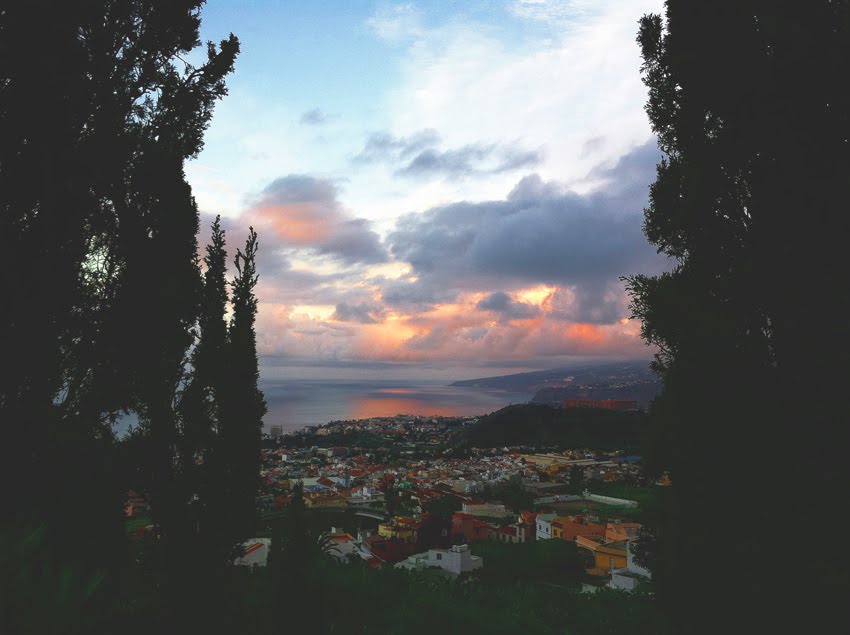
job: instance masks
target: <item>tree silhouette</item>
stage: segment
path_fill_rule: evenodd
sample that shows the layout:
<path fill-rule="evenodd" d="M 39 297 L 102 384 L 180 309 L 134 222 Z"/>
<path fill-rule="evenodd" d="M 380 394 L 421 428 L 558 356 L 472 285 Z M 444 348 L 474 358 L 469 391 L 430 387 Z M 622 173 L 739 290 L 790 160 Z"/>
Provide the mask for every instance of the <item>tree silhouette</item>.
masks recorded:
<path fill-rule="evenodd" d="M 708 4 L 667 0 L 665 18 L 652 14 L 641 19 L 638 39 L 644 60 L 643 74 L 649 93 L 647 112 L 664 154 L 645 214 L 645 232 L 650 241 L 676 262 L 671 272 L 656 277 L 636 276 L 628 279 L 635 316 L 642 320 L 644 338 L 660 348 L 654 365 L 664 380 L 664 393 L 653 405 L 653 466 L 670 468 L 673 480 L 672 507 L 659 515 L 654 573 L 661 598 L 678 617 L 678 632 L 718 632 L 729 626 L 723 615 L 737 614 L 737 630 L 766 630 L 772 618 L 788 629 L 792 605 L 778 554 L 785 548 L 779 533 L 752 531 L 774 521 L 772 510 L 797 497 L 816 507 L 831 500 L 830 486 L 809 494 L 801 489 L 811 471 L 822 472 L 818 482 L 831 482 L 836 444 L 834 421 L 839 412 L 832 373 L 828 369 L 839 341 L 837 295 L 815 291 L 816 281 L 840 269 L 837 226 L 848 205 L 850 106 L 846 78 L 850 63 L 850 9 L 847 2 L 780 3 L 723 1 Z M 799 559 L 799 573 L 821 592 L 829 591 L 827 570 L 812 559 Z M 724 588 L 724 614 L 711 608 L 713 594 Z M 730 539 L 730 523 L 745 529 Z"/>
<path fill-rule="evenodd" d="M 234 262 L 237 273 L 232 283 L 233 314 L 228 333 L 226 393 L 222 402 L 223 413 L 220 446 L 227 476 L 226 506 L 234 541 L 246 539 L 256 524 L 256 497 L 259 486 L 259 458 L 261 447 L 262 418 L 267 410 L 262 392 L 257 387 L 259 372 L 256 344 L 255 322 L 258 302 L 253 291 L 257 282 L 256 255 L 258 247 L 256 232 L 251 228 L 243 251 L 238 249 Z"/>
<path fill-rule="evenodd" d="M 115 565 L 123 546 L 121 511 L 124 466 L 118 465 L 111 426 L 120 412 L 135 411 L 144 437 L 144 470 L 162 543 L 186 531 L 186 493 L 176 468 L 180 432 L 175 411 L 198 316 L 202 285 L 197 259 L 198 210 L 183 172 L 186 159 L 197 156 L 216 101 L 226 93 L 224 79 L 232 70 L 240 45 L 233 35 L 216 46 L 208 42 L 206 61 L 196 68 L 183 61 L 184 55 L 198 45 L 201 0 L 103 0 L 83 3 L 4 3 L 0 16 L 0 279 L 4 292 L 4 309 L 0 314 L 0 418 L 5 441 L 0 445 L 0 497 L 4 502 L 3 522 L 26 536 L 32 527 L 45 527 L 41 558 L 88 568 Z"/>

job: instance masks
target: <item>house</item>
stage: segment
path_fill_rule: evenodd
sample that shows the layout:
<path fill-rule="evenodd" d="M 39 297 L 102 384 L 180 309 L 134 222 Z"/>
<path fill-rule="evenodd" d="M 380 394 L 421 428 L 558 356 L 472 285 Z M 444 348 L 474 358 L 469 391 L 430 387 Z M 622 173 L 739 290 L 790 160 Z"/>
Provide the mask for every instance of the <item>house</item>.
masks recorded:
<path fill-rule="evenodd" d="M 379 535 L 373 535 L 366 538 L 362 544 L 362 548 L 382 563 L 386 563 L 393 564 L 401 561 L 413 554 L 417 548 L 414 542 L 404 542 L 393 539 L 389 540 Z"/>
<path fill-rule="evenodd" d="M 634 545 L 634 541 L 626 542 L 627 560 L 626 568 L 615 569 L 611 571 L 611 579 L 608 584 L 609 588 L 631 591 L 637 588 L 641 582 L 651 578 L 650 571 L 635 562 L 632 549 Z"/>
<path fill-rule="evenodd" d="M 606 528 L 604 525 L 591 523 L 587 522 L 585 518 L 581 516 L 569 516 L 565 517 L 556 517 L 551 522 L 552 537 L 555 538 L 570 541 L 574 541 L 577 536 L 581 536 L 593 539 L 602 540 L 605 536 Z"/>
<path fill-rule="evenodd" d="M 474 571 L 483 567 L 483 557 L 472 555 L 467 544 L 454 546 L 449 549 L 432 549 L 425 553 L 414 555 L 397 564 L 396 567 L 411 570 L 422 570 L 432 568 L 438 568 L 448 572 L 453 575 Z"/>
<path fill-rule="evenodd" d="M 558 516 L 552 512 L 548 514 L 538 514 L 535 520 L 536 524 L 536 537 L 538 540 L 545 539 L 552 539 L 552 533 L 551 522 Z"/>
<path fill-rule="evenodd" d="M 378 534 L 386 539 L 393 539 L 405 542 L 416 542 L 417 536 L 418 524 L 416 520 L 409 518 L 397 516 L 387 522 L 378 525 Z"/>
<path fill-rule="evenodd" d="M 457 512 L 452 515 L 451 528 L 451 536 L 453 540 L 461 540 L 467 542 L 480 542 L 490 540 L 491 534 L 495 531 L 493 527 L 486 522 L 477 520 L 473 515 L 461 512 Z"/>
<path fill-rule="evenodd" d="M 517 543 L 522 542 L 522 536 L 515 525 L 506 525 L 498 528 L 495 534 L 495 538 L 498 542 L 509 543 Z"/>
<path fill-rule="evenodd" d="M 577 547 L 589 550 L 594 555 L 594 566 L 588 569 L 587 573 L 591 575 L 602 576 L 607 576 L 614 569 L 619 569 L 626 568 L 627 564 L 627 549 L 628 541 L 622 541 L 604 544 L 595 540 L 578 535 L 575 539 Z"/>
<path fill-rule="evenodd" d="M 336 486 L 336 482 L 324 476 L 317 478 L 316 484 L 321 485 L 327 488 L 333 488 Z"/>
<path fill-rule="evenodd" d="M 638 536 L 638 531 L 641 527 L 641 523 L 626 523 L 616 521 L 607 523 L 605 530 L 605 542 L 616 542 L 626 540 L 635 540 Z"/>
<path fill-rule="evenodd" d="M 537 515 L 536 513 L 525 510 L 521 510 L 518 515 L 517 522 L 525 524 L 534 525 Z"/>
<path fill-rule="evenodd" d="M 311 508 L 346 507 L 346 498 L 334 490 L 326 489 L 309 492 L 305 492 L 304 499 L 306 506 Z"/>
<path fill-rule="evenodd" d="M 269 538 L 254 538 L 242 543 L 242 555 L 234 560 L 233 564 L 237 566 L 246 566 L 250 567 L 261 566 L 266 566 L 268 558 L 271 541 Z"/>

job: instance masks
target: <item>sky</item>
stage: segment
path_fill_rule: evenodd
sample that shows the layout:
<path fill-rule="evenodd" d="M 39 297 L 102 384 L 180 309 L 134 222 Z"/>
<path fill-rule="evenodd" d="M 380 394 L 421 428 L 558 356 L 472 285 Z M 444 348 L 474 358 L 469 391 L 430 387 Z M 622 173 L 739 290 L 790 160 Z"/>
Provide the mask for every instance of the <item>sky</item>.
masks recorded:
<path fill-rule="evenodd" d="M 227 96 L 218 105 L 201 154 L 185 168 L 205 224 L 221 213 L 231 251 L 243 242 L 249 225 L 259 232 L 258 347 L 263 378 L 376 377 L 461 379 L 549 368 L 593 360 L 649 358 L 653 351 L 640 338 L 620 275 L 659 272 L 669 265 L 641 235 L 642 213 L 660 154 L 646 118 L 636 35 L 640 16 L 662 10 L 662 0 L 538 0 L 391 2 L 293 2 L 209 0 L 203 11 L 202 39 L 218 42 L 234 32 L 242 45 Z"/>

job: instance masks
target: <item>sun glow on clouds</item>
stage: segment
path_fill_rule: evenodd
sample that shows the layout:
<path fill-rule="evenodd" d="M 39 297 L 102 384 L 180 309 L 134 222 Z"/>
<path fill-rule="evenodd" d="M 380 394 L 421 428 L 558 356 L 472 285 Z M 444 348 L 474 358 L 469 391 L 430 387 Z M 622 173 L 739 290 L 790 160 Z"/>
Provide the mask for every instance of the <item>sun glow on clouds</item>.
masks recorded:
<path fill-rule="evenodd" d="M 387 255 L 384 263 L 354 262 L 344 253 L 329 252 L 318 259 L 307 255 L 313 245 L 271 240 L 262 258 L 278 262 L 282 270 L 273 277 L 262 276 L 263 264 L 261 260 L 259 343 L 261 354 L 294 360 L 334 363 L 338 361 L 473 364 L 486 360 L 547 366 L 572 356 L 645 357 L 649 352 L 640 338 L 640 325 L 629 318 L 628 302 L 617 273 L 658 268 L 657 256 L 637 232 L 622 235 L 622 203 L 627 200 L 636 226 L 644 199 L 632 193 L 644 191 L 629 182 L 647 183 L 654 168 L 654 156 L 640 147 L 608 171 L 613 185 L 583 197 L 541 180 L 518 184 L 506 200 L 432 211 L 407 219 L 407 229 L 384 238 L 379 247 Z M 515 230 L 493 234 L 498 224 L 531 210 Z M 545 226 L 550 212 L 556 223 L 529 240 L 521 236 L 531 225 Z M 574 214 L 594 219 L 595 226 L 570 217 Z M 550 240 L 552 231 L 565 232 L 557 240 Z M 503 254 L 507 248 L 514 256 L 507 262 Z M 618 255 L 618 264 L 612 266 L 610 253 Z M 299 209 L 316 209 L 319 216 L 325 210 L 305 205 Z M 541 276 L 561 281 L 540 283 Z M 579 222 L 565 231 L 560 225 Z M 244 213 L 249 218 L 257 211 L 251 208 Z"/>
<path fill-rule="evenodd" d="M 547 298 L 551 297 L 558 289 L 557 287 L 543 285 L 535 287 L 516 291 L 515 294 L 516 298 L 524 302 L 542 306 Z"/>
<path fill-rule="evenodd" d="M 641 214 L 658 157 L 646 120 L 635 35 L 639 15 L 660 9 L 661 0 L 518 0 L 477 18 L 434 11 L 426 4 L 385 4 L 355 27 L 374 35 L 396 82 L 369 96 L 370 116 L 347 110 L 347 101 L 314 104 L 290 112 L 279 106 L 258 117 L 239 115 L 233 108 L 251 99 L 236 96 L 225 122 L 240 122 L 229 132 L 214 123 L 208 146 L 221 138 L 251 149 L 236 171 L 246 179 L 240 186 L 210 153 L 189 169 L 203 209 L 216 199 L 227 207 L 241 194 L 241 204 L 227 212 L 229 246 L 251 224 L 260 234 L 258 344 L 262 355 L 301 363 L 418 362 L 451 365 L 479 363 L 545 367 L 571 356 L 645 357 L 650 353 L 640 338 L 640 324 L 631 319 L 620 275 L 658 272 L 663 266 L 640 232 Z M 250 113 L 259 114 L 263 100 L 255 99 Z"/>

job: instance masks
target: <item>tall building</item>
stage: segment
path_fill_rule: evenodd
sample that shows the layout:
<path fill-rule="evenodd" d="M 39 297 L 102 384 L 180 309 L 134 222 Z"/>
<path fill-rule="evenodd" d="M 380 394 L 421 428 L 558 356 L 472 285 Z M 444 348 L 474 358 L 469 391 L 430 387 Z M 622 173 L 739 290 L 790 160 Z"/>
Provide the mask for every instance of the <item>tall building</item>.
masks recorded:
<path fill-rule="evenodd" d="M 271 426 L 270 427 L 270 435 L 274 437 L 279 437 L 283 435 L 282 425 L 273 425 Z"/>

